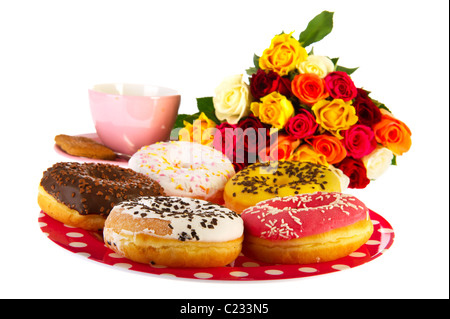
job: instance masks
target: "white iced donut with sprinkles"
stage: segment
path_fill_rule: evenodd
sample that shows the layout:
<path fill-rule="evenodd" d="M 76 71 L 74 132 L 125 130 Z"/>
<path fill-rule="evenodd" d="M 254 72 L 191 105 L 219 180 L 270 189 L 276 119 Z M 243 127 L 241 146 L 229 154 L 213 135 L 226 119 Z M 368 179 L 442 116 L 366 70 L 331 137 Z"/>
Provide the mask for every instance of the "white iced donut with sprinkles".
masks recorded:
<path fill-rule="evenodd" d="M 337 192 L 318 192 L 311 194 L 305 194 L 271 199 L 260 202 L 256 205 L 243 211 L 241 216 L 244 221 L 245 231 L 245 238 L 243 246 L 243 251 L 246 256 L 269 263 L 294 264 L 306 264 L 329 261 L 345 257 L 360 247 L 369 239 L 373 232 L 373 224 L 370 219 L 368 207 L 354 196 Z"/>
<path fill-rule="evenodd" d="M 229 159 L 221 152 L 210 147 L 196 143 L 181 141 L 171 141 L 169 142 L 162 142 L 143 147 L 134 154 L 129 161 L 129 167 L 135 171 L 146 174 L 153 179 L 159 182 L 168 196 L 175 196 L 188 197 L 206 200 L 218 204 L 223 204 L 223 191 L 226 183 L 235 173 L 233 166 Z"/>
<path fill-rule="evenodd" d="M 217 267 L 224 266 L 235 260 L 241 251 L 244 231 L 243 222 L 240 216 L 234 212 L 222 206 L 198 199 L 176 197 L 156 196 L 154 197 L 142 197 L 120 203 L 113 208 L 106 220 L 103 232 L 105 244 L 117 253 L 131 260 L 142 263 L 149 263 L 174 267 Z"/>

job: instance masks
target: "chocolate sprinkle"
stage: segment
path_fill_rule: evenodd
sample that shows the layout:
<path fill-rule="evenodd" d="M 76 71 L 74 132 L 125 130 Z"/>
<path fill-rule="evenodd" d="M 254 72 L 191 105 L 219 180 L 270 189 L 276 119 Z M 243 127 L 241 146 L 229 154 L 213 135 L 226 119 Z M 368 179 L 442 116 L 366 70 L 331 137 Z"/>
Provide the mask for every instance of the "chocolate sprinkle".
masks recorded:
<path fill-rule="evenodd" d="M 222 206 L 211 203 L 203 200 L 193 199 L 187 199 L 180 197 L 155 196 L 153 197 L 141 197 L 119 203 L 116 207 L 120 207 L 130 211 L 139 210 L 140 214 L 133 216 L 144 218 L 153 218 L 156 214 L 160 219 L 169 218 L 180 218 L 187 219 L 190 223 L 196 217 L 201 219 L 200 226 L 205 229 L 213 229 L 220 224 L 220 218 L 229 218 L 232 220 L 241 218 L 238 214 Z M 200 240 L 198 233 L 191 224 L 187 224 L 184 230 L 177 234 L 177 239 L 181 241 L 196 240 Z M 175 229 L 170 223 L 167 227 Z"/>
<path fill-rule="evenodd" d="M 82 215 L 95 214 L 108 215 L 114 205 L 124 200 L 137 197 L 143 194 L 148 196 L 159 195 L 164 195 L 162 187 L 155 181 L 143 174 L 135 172 L 133 170 L 120 167 L 115 165 L 96 163 L 61 162 L 55 164 L 44 172 L 40 184 L 48 194 L 56 198 L 57 201 L 77 211 Z"/>
<path fill-rule="evenodd" d="M 324 173 L 328 168 L 324 166 L 307 162 L 303 163 L 299 168 L 299 162 L 284 161 L 272 162 L 258 163 L 248 166 L 237 173 L 231 180 L 231 184 L 242 186 L 241 193 L 258 194 L 259 190 L 272 194 L 278 195 L 279 188 L 286 187 L 293 189 L 295 194 L 301 192 L 302 187 L 307 185 L 315 189 L 315 186 L 320 186 L 321 190 L 325 190 L 325 185 L 327 181 L 319 180 L 326 176 Z M 285 170 L 285 175 L 290 182 L 275 184 L 280 181 L 278 177 L 283 175 L 281 169 Z M 259 175 L 250 176 L 250 173 L 258 170 Z M 233 197 L 236 195 L 233 192 Z"/>

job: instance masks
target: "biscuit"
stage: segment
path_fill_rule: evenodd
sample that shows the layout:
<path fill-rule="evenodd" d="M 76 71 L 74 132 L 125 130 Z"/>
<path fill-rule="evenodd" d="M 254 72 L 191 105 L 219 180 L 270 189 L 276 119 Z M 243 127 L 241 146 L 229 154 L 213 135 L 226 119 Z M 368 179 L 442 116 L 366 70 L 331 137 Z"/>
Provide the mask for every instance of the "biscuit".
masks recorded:
<path fill-rule="evenodd" d="M 71 155 L 90 158 L 108 160 L 116 160 L 116 154 L 112 150 L 105 146 L 95 141 L 90 138 L 81 136 L 72 136 L 61 134 L 56 136 L 55 137 L 55 142 L 62 150 Z"/>

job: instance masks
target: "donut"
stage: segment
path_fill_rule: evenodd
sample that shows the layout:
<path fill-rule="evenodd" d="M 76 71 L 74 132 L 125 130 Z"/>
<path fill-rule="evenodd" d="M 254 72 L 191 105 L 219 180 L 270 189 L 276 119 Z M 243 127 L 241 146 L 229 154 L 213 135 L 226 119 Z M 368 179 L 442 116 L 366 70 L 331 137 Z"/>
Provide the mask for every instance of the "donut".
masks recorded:
<path fill-rule="evenodd" d="M 344 174 L 331 166 L 327 167 L 317 164 L 307 162 L 289 161 L 280 161 L 278 162 L 268 162 L 252 164 L 241 170 L 227 182 L 224 191 L 224 196 L 225 206 L 240 214 L 245 209 L 254 205 L 261 201 L 273 198 L 308 193 L 313 193 L 318 191 L 341 192 L 347 188 L 349 180 Z"/>
<path fill-rule="evenodd" d="M 229 159 L 221 152 L 210 147 L 197 143 L 182 141 L 171 141 L 169 142 L 162 142 L 143 147 L 134 154 L 129 161 L 129 167 L 138 172 L 145 174 L 159 182 L 163 188 L 167 196 L 172 196 L 187 197 L 205 200 L 219 204 L 223 204 L 223 190 L 228 179 L 235 174 L 233 166 Z"/>
<path fill-rule="evenodd" d="M 81 136 L 71 136 L 63 134 L 55 136 L 55 141 L 56 145 L 60 147 L 63 151 L 71 155 L 90 158 L 108 160 L 116 160 L 116 153 L 109 148 L 97 142 L 90 138 Z"/>
<path fill-rule="evenodd" d="M 93 231 L 102 229 L 107 216 L 116 203 L 140 196 L 164 195 L 163 190 L 158 183 L 147 176 L 137 173 L 130 169 L 108 164 L 92 163 L 61 162 L 55 164 L 44 172 L 38 188 L 38 203 L 42 211 L 57 220 L 67 225 Z"/>
<path fill-rule="evenodd" d="M 243 222 L 240 216 L 225 207 L 202 200 L 190 198 L 161 196 L 150 196 L 122 202 L 114 207 L 106 220 L 103 235 L 105 244 L 116 253 L 129 259 L 141 263 L 162 265 L 172 267 L 219 267 L 227 265 L 237 258 L 242 249 L 243 233 Z"/>
<path fill-rule="evenodd" d="M 241 215 L 244 221 L 245 235 L 243 246 L 243 253 L 248 257 L 268 263 L 293 264 L 309 264 L 335 260 L 346 256 L 360 247 L 369 239 L 373 232 L 373 224 L 370 219 L 368 209 L 362 202 L 352 195 L 335 192 L 318 192 L 311 194 L 304 194 L 266 200 L 245 210 Z"/>

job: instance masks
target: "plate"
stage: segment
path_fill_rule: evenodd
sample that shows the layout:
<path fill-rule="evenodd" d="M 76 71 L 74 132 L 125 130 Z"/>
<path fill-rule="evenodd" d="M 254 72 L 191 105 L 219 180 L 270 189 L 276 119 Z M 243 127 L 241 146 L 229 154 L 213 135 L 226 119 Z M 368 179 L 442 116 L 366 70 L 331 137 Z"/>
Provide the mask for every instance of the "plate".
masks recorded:
<path fill-rule="evenodd" d="M 102 163 L 118 165 L 124 167 L 128 167 L 128 161 L 125 159 L 118 157 L 114 161 L 108 160 L 95 159 L 84 157 L 71 155 L 63 151 L 59 146 L 55 144 L 54 147 L 55 152 L 62 156 L 70 159 L 74 161 L 79 161 L 97 163 Z M 74 135 L 77 136 L 88 137 L 99 143 L 101 143 L 100 139 L 96 133 L 86 133 L 88 134 L 84 134 Z"/>
<path fill-rule="evenodd" d="M 374 225 L 374 231 L 370 239 L 356 251 L 345 257 L 334 261 L 321 263 L 298 265 L 269 264 L 250 259 L 241 254 L 234 262 L 224 267 L 210 268 L 173 268 L 157 265 L 136 263 L 117 254 L 104 245 L 101 233 L 88 231 L 66 225 L 52 218 L 41 210 L 38 220 L 41 229 L 51 241 L 71 252 L 97 262 L 115 267 L 154 275 L 206 280 L 241 281 L 271 280 L 310 277 L 345 270 L 356 267 L 376 259 L 392 246 L 394 238 L 394 231 L 390 224 L 381 216 L 370 210 L 370 217 Z"/>

